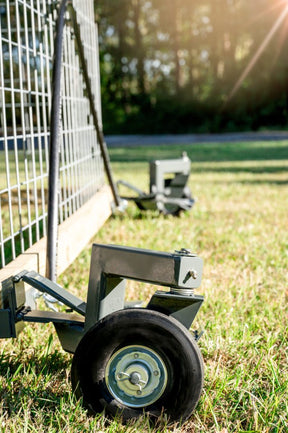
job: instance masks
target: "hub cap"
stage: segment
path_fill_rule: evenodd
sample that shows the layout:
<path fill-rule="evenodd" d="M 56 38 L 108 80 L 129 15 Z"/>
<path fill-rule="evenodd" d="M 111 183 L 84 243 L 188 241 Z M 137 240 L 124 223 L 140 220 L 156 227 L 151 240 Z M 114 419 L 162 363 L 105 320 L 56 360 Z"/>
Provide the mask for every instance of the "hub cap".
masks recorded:
<path fill-rule="evenodd" d="M 164 363 L 160 356 L 154 351 L 146 346 L 127 346 L 122 348 L 112 355 L 108 363 L 105 372 L 105 379 L 107 387 L 116 400 L 130 407 L 144 407 L 149 405 L 158 400 L 165 390 L 167 383 L 167 371 Z"/>

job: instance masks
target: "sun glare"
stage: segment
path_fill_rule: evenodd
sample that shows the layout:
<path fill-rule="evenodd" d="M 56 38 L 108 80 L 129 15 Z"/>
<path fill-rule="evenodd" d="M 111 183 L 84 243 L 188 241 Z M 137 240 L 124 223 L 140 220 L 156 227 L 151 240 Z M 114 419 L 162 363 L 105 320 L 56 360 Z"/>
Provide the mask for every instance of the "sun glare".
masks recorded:
<path fill-rule="evenodd" d="M 286 20 L 288 15 L 288 0 L 279 0 L 273 8 L 281 6 L 281 12 L 278 18 L 273 25 L 262 42 L 249 63 L 243 72 L 230 93 L 228 97 L 225 105 L 233 98 L 240 88 L 243 82 L 247 77 L 254 67 L 276 33 L 280 29 L 282 25 L 284 26 L 280 38 L 277 53 L 278 57 L 284 44 L 284 43 L 287 38 L 288 34 L 288 20 Z M 278 58 L 274 57 L 274 64 Z M 267 13 L 267 10 L 262 13 Z M 272 10 L 269 8 L 269 12 Z"/>

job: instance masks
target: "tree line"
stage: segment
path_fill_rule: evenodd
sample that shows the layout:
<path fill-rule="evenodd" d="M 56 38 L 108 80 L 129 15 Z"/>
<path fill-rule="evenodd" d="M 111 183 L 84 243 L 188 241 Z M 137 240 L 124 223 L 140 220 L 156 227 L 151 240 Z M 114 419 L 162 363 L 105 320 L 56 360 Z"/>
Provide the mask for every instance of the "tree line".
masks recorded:
<path fill-rule="evenodd" d="M 288 101 L 288 68 L 287 43 L 288 21 L 285 11 L 288 1 L 252 0 L 96 0 L 95 5 L 95 15 L 99 28 L 103 119 L 105 133 L 217 132 L 221 131 L 254 130 L 261 128 L 283 128 L 287 127 Z M 246 68 L 247 74 L 239 80 Z"/>

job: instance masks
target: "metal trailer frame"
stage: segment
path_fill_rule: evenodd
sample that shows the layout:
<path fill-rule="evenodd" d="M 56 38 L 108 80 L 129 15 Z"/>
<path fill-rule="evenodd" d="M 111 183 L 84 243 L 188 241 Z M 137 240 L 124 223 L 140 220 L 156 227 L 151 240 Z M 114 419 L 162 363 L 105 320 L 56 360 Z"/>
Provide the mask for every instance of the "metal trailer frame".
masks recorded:
<path fill-rule="evenodd" d="M 23 271 L 3 282 L 0 305 L 0 338 L 16 338 L 26 322 L 53 323 L 64 351 L 75 353 L 72 369 L 72 384 L 75 392 L 81 388 L 79 396 L 84 398 L 89 408 L 94 407 L 94 412 L 99 411 L 98 406 L 90 402 L 88 390 L 91 380 L 89 376 L 89 385 L 78 386 L 83 371 L 90 370 L 80 364 L 92 357 L 86 354 L 98 334 L 109 328 L 109 321 L 116 319 L 111 335 L 115 338 L 121 334 L 121 323 L 124 314 L 133 320 L 135 312 L 140 316 L 140 328 L 137 335 L 141 343 L 143 335 L 149 328 L 149 322 L 156 318 L 156 325 L 161 327 L 155 334 L 153 327 L 147 343 L 135 345 L 136 349 L 126 343 L 125 356 L 116 355 L 121 344 L 117 343 L 111 352 L 112 358 L 116 356 L 114 362 L 122 366 L 123 359 L 140 356 L 132 373 L 121 373 L 115 378 L 114 370 L 106 374 L 107 386 L 114 397 L 119 409 L 124 410 L 124 418 L 139 416 L 146 407 L 150 410 L 155 396 L 141 385 L 140 375 L 149 376 L 146 370 L 159 364 L 159 378 L 150 385 L 155 387 L 154 394 L 161 399 L 160 378 L 166 377 L 165 387 L 175 372 L 169 376 L 163 365 L 169 365 L 169 361 L 162 361 L 166 355 L 157 355 L 159 347 L 151 348 L 147 347 L 165 331 L 166 323 L 174 328 L 171 338 L 175 338 L 175 332 L 179 334 L 177 346 L 184 335 L 189 341 L 189 350 L 185 346 L 185 350 L 191 351 L 196 359 L 191 366 L 191 359 L 175 361 L 178 368 L 178 362 L 187 364 L 185 370 L 193 371 L 193 380 L 197 380 L 193 404 L 185 402 L 180 408 L 181 414 L 177 415 L 167 408 L 172 418 L 176 420 L 185 417 L 185 411 L 191 413 L 197 402 L 201 392 L 203 380 L 203 363 L 195 342 L 199 337 L 196 331 L 192 338 L 189 330 L 204 300 L 203 296 L 194 294 L 194 290 L 200 285 L 202 275 L 203 263 L 202 259 L 184 249 L 173 253 L 168 253 L 121 246 L 94 244 L 92 250 L 89 283 L 86 302 L 73 295 L 59 285 L 33 271 Z M 170 291 L 162 290 L 155 291 L 146 308 L 139 308 L 139 303 L 125 303 L 125 287 L 126 279 L 140 281 L 170 288 Z M 67 307 L 70 312 L 60 312 L 37 310 L 35 303 L 35 289 L 39 296 L 39 291 L 52 296 Z M 122 374 L 126 374 L 130 388 L 123 388 L 122 381 L 116 382 Z M 163 338 L 164 343 L 173 346 L 172 340 Z M 145 394 L 144 404 L 137 394 Z M 144 312 L 145 320 L 141 327 L 141 316 Z M 105 406 L 108 414 L 115 414 Z M 101 350 L 98 346 L 93 356 Z M 107 342 L 100 339 L 102 345 Z M 160 322 L 164 320 L 163 329 Z M 133 333 L 133 344 L 136 337 Z M 131 405 L 134 411 L 131 416 Z M 135 406 L 138 411 L 135 416 Z M 127 334 L 131 331 L 124 329 Z M 159 407 L 156 412 L 160 414 Z M 99 325 L 102 330 L 98 331 Z"/>
<path fill-rule="evenodd" d="M 192 197 L 190 189 L 187 185 L 189 178 L 191 166 L 191 162 L 185 151 L 180 159 L 157 160 L 152 161 L 149 166 L 150 172 L 149 193 L 147 194 L 143 191 L 129 183 L 120 179 L 116 184 L 125 186 L 138 194 L 138 196 L 121 196 L 121 198 L 134 201 L 137 206 L 140 210 L 157 210 L 161 213 L 170 214 L 177 216 L 182 211 L 191 209 L 195 201 Z"/>

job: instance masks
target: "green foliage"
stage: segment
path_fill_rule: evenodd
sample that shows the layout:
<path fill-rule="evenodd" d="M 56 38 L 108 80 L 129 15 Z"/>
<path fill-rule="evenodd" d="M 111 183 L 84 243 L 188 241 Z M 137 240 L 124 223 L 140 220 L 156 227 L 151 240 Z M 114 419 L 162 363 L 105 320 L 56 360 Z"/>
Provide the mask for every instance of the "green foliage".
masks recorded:
<path fill-rule="evenodd" d="M 110 156 L 114 164 L 120 163 L 123 164 L 131 162 L 135 163 L 148 162 L 154 159 L 163 159 L 176 158 L 180 157 L 181 152 L 185 151 L 194 163 L 202 162 L 208 164 L 215 162 L 226 162 L 230 163 L 235 162 L 253 161 L 253 165 L 258 162 L 258 171 L 261 171 L 261 161 L 267 161 L 263 169 L 265 171 L 269 165 L 269 161 L 282 161 L 282 164 L 280 164 L 281 170 L 285 171 L 285 160 L 288 159 L 288 147 L 286 141 L 268 142 L 243 142 L 239 145 L 238 143 L 198 143 L 182 145 L 164 145 L 152 147 L 138 147 L 127 150 L 127 148 L 113 148 L 109 150 Z M 202 167 L 197 165 L 193 167 L 193 171 L 197 170 Z M 215 165 L 214 170 L 218 170 L 218 165 Z"/>
<path fill-rule="evenodd" d="M 165 0 L 132 0 L 110 1 L 98 0 L 95 4 L 96 18 L 99 24 L 100 36 L 103 115 L 105 133 L 215 132 L 287 127 L 287 62 L 284 54 L 287 44 L 284 40 L 286 20 L 267 46 L 234 97 L 230 101 L 229 96 L 236 82 L 279 17 L 285 6 L 284 2 L 276 3 L 274 8 L 268 0 L 240 1 L 234 2 L 226 0 L 174 0 L 170 3 Z"/>

